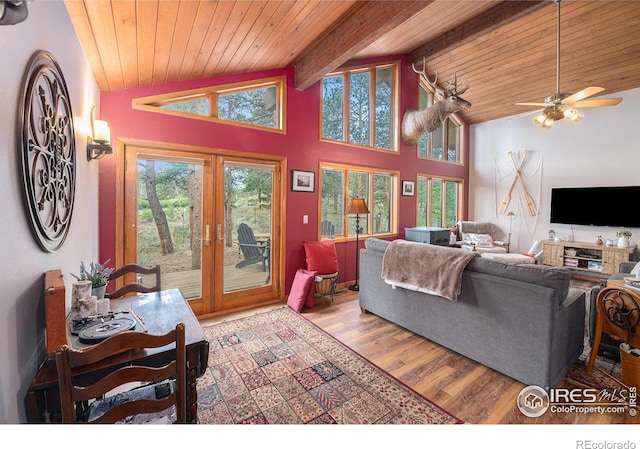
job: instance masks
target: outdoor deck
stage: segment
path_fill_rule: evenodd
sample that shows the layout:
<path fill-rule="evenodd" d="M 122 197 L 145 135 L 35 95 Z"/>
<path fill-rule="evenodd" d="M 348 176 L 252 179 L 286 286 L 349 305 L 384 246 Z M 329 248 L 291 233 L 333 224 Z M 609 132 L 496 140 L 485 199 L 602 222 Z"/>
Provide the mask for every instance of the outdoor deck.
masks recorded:
<path fill-rule="evenodd" d="M 267 273 L 262 271 L 261 263 L 241 268 L 236 268 L 233 265 L 225 267 L 224 274 L 225 286 L 224 290 L 227 292 L 265 285 Z M 162 289 L 179 288 L 187 299 L 201 296 L 200 289 L 201 270 L 190 270 L 168 273 L 162 272 Z M 148 283 L 154 283 L 151 279 Z"/>

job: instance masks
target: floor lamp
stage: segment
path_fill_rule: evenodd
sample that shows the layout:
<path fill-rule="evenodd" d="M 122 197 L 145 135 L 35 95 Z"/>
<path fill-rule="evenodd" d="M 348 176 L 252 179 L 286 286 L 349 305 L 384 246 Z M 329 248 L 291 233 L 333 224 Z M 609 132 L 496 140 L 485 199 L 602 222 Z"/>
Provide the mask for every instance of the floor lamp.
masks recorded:
<path fill-rule="evenodd" d="M 369 212 L 364 198 L 352 198 L 346 210 L 346 214 L 356 215 L 356 267 L 355 284 L 349 287 L 349 290 L 355 291 L 359 291 L 359 281 L 358 283 L 359 275 L 359 235 L 361 231 L 359 214 L 368 214 Z"/>

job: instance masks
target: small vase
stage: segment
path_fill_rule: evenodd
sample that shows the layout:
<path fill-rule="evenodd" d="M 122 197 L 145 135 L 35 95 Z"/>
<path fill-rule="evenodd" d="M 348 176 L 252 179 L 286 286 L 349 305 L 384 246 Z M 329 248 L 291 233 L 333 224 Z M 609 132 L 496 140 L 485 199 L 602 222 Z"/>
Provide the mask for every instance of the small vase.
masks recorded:
<path fill-rule="evenodd" d="M 629 237 L 623 236 L 622 236 L 618 238 L 617 247 L 622 248 L 628 248 L 630 245 Z"/>
<path fill-rule="evenodd" d="M 98 299 L 103 299 L 105 295 L 106 288 L 106 284 L 102 286 L 93 288 L 91 291 L 91 295 L 96 297 Z"/>
<path fill-rule="evenodd" d="M 80 300 L 91 295 L 91 281 L 87 280 L 77 281 L 72 284 L 72 300 L 71 313 L 73 318 L 80 316 Z"/>

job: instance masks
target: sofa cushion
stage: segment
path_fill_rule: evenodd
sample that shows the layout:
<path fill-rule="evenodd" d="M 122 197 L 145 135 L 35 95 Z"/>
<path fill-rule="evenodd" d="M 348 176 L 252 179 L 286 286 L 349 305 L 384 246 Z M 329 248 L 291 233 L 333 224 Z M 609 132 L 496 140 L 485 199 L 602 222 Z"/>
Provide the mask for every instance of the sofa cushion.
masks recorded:
<path fill-rule="evenodd" d="M 570 278 L 570 272 L 567 268 L 546 266 L 542 265 L 520 264 L 511 264 L 480 257 L 474 259 L 467 265 L 466 270 L 510 279 L 550 288 L 554 290 L 554 295 L 559 305 L 566 298 L 569 290 Z"/>
<path fill-rule="evenodd" d="M 494 242 L 492 237 L 490 234 L 472 233 L 468 233 L 467 236 L 470 242 L 474 244 L 479 247 L 494 247 Z"/>

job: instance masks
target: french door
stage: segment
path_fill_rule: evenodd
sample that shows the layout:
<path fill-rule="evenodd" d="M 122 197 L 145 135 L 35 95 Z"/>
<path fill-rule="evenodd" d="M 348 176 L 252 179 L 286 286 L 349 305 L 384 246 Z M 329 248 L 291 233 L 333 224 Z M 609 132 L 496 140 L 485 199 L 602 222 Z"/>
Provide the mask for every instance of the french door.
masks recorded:
<path fill-rule="evenodd" d="M 155 146 L 149 147 L 134 144 L 124 146 L 124 193 L 122 263 L 135 263 L 143 265 L 161 265 L 162 289 L 180 288 L 197 316 L 242 308 L 277 300 L 280 295 L 281 264 L 280 211 L 274 212 L 273 204 L 282 204 L 281 161 L 222 153 L 180 150 Z"/>

